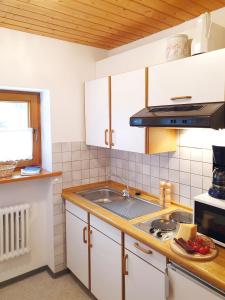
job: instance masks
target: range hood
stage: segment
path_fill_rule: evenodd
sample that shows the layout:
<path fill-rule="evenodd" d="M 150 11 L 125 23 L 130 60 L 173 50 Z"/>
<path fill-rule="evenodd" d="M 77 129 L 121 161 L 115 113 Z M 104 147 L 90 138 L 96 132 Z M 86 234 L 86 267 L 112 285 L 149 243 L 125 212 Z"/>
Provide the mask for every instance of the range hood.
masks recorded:
<path fill-rule="evenodd" d="M 209 128 L 218 129 L 225 128 L 225 102 L 213 102 L 209 103 L 182 104 L 175 105 L 161 106 L 152 106 L 145 108 L 134 115 L 130 119 L 130 126 L 143 127 L 161 127 L 184 128 Z"/>

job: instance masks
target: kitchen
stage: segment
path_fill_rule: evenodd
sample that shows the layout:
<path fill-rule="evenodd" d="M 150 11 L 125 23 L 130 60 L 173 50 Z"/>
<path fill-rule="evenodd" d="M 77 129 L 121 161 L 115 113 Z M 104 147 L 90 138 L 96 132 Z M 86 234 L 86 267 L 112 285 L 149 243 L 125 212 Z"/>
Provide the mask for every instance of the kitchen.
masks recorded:
<path fill-rule="evenodd" d="M 171 286 L 178 282 L 185 294 L 192 290 L 202 299 L 224 299 L 224 249 L 216 244 L 219 254 L 210 261 L 200 262 L 181 257 L 172 251 L 168 240 L 164 242 L 132 225 L 155 218 L 163 212 L 159 211 L 129 220 L 79 196 L 72 193 L 105 186 L 114 191 L 123 191 L 127 184 L 131 196 L 158 204 L 160 193 L 160 181 L 171 183 L 173 204 L 165 209 L 166 214 L 179 207 L 190 213 L 197 195 L 199 204 L 202 196 L 212 185 L 212 172 L 213 162 L 212 145 L 223 146 L 224 134 L 223 130 L 195 128 L 191 129 L 173 125 L 171 129 L 160 127 L 136 128 L 129 125 L 130 117 L 142 110 L 151 98 L 151 106 L 175 104 L 215 102 L 224 101 L 224 49 L 224 45 L 206 53 L 166 62 L 166 48 L 169 37 L 182 33 L 197 39 L 197 18 L 112 50 L 101 49 L 32 34 L 5 28 L 7 24 L 0 29 L 2 43 L 0 60 L 1 70 L 1 91 L 7 91 L 40 94 L 40 103 L 42 168 L 48 170 L 34 177 L 9 177 L 2 180 L 0 190 L 0 208 L 30 204 L 29 252 L 0 262 L 0 299 L 15 299 L 23 291 L 29 293 L 29 285 L 48 268 L 51 277 L 57 277 L 47 291 L 47 277 L 45 290 L 45 281 L 35 282 L 40 299 L 76 299 L 80 296 L 87 300 L 90 291 L 98 299 L 146 299 L 145 294 L 152 295 L 152 299 L 185 299 L 183 294 L 171 295 Z M 224 27 L 224 7 L 211 12 L 212 21 L 219 27 Z M 168 94 L 172 96 L 193 96 L 191 100 L 185 99 L 169 100 Z M 66 216 L 74 216 L 80 225 L 75 228 L 67 224 L 73 220 Z M 31 293 L 21 294 L 20 299 L 37 299 Z M 75 235 L 85 242 L 70 246 Z M 146 254 L 134 247 L 135 242 L 147 252 L 152 251 L 154 255 Z M 76 279 L 66 273 L 68 268 L 75 274 Z M 105 251 L 98 251 L 97 246 L 107 247 Z M 74 271 L 70 259 L 73 252 L 72 261 L 76 267 Z M 175 71 L 182 68 L 182 77 Z M 63 285 L 59 280 L 71 280 Z M 124 258 L 128 254 L 125 269 Z M 13 143 L 15 150 L 19 146 Z M 77 285 L 80 280 L 84 285 Z M 62 200 L 61 193 L 67 201 Z"/>

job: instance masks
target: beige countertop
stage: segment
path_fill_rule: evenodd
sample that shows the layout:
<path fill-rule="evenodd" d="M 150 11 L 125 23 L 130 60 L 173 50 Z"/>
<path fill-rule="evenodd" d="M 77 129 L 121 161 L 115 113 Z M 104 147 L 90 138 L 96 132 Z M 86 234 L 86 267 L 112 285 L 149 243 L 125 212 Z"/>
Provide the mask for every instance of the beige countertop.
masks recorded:
<path fill-rule="evenodd" d="M 87 189 L 107 186 L 114 189 L 121 190 L 125 187 L 120 184 L 110 181 L 97 183 L 75 187 L 63 190 L 63 197 L 69 201 L 84 209 L 88 212 L 96 216 L 127 234 L 135 238 L 164 255 L 170 260 L 180 265 L 211 284 L 220 289 L 225 291 L 225 249 L 221 247 L 217 247 L 219 251 L 217 257 L 210 261 L 200 262 L 186 259 L 174 253 L 170 248 L 169 241 L 161 241 L 156 239 L 150 235 L 134 227 L 133 224 L 137 224 L 141 221 L 145 221 L 155 217 L 177 209 L 182 207 L 177 204 L 171 204 L 166 208 L 157 212 L 146 215 L 135 219 L 129 220 L 124 219 L 85 199 L 74 193 L 83 190 Z M 158 199 L 155 197 L 146 193 L 142 193 L 141 197 L 149 201 L 157 203 Z M 131 189 L 131 194 L 135 194 L 137 190 Z M 181 208 L 190 211 L 186 206 Z"/>

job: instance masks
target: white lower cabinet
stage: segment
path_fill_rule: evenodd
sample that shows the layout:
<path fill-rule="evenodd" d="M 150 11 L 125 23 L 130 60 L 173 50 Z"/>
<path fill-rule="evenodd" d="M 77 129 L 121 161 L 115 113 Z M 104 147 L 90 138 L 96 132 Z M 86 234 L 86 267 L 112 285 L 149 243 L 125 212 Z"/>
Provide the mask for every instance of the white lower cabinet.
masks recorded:
<path fill-rule="evenodd" d="M 125 299 L 128 300 L 165 300 L 168 294 L 166 269 L 167 263 L 166 257 L 153 249 L 141 243 L 135 239 L 125 234 L 125 250 L 123 262 L 123 269 L 125 277 Z"/>
<path fill-rule="evenodd" d="M 66 224 L 67 258 L 67 266 L 86 287 L 88 287 L 89 270 L 88 269 L 88 224 L 77 217 L 68 211 L 66 211 Z"/>
<path fill-rule="evenodd" d="M 132 253 L 126 249 L 125 253 L 126 257 L 126 268 L 127 274 L 125 277 L 125 299 L 128 300 L 138 300 L 136 299 L 145 300 L 149 299 L 156 300 L 165 300 L 165 274 L 158 270 L 154 267 Z"/>
<path fill-rule="evenodd" d="M 94 296 L 99 300 L 122 300 L 122 285 L 121 262 L 121 245 L 114 241 L 110 238 L 105 235 L 94 228 L 91 228 L 92 233 L 91 234 L 91 291 Z"/>

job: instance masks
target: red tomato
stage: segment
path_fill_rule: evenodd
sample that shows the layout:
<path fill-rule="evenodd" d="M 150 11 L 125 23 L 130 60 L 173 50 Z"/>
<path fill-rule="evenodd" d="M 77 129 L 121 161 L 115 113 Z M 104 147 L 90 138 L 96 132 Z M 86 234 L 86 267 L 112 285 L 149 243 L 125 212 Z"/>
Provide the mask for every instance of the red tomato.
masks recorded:
<path fill-rule="evenodd" d="M 203 246 L 205 247 L 200 247 L 200 249 L 198 251 L 200 254 L 205 255 L 209 253 L 209 249 L 208 246 Z"/>
<path fill-rule="evenodd" d="M 195 243 L 195 245 L 194 243 L 192 247 L 197 253 L 199 251 L 200 247 L 200 246 Z"/>

